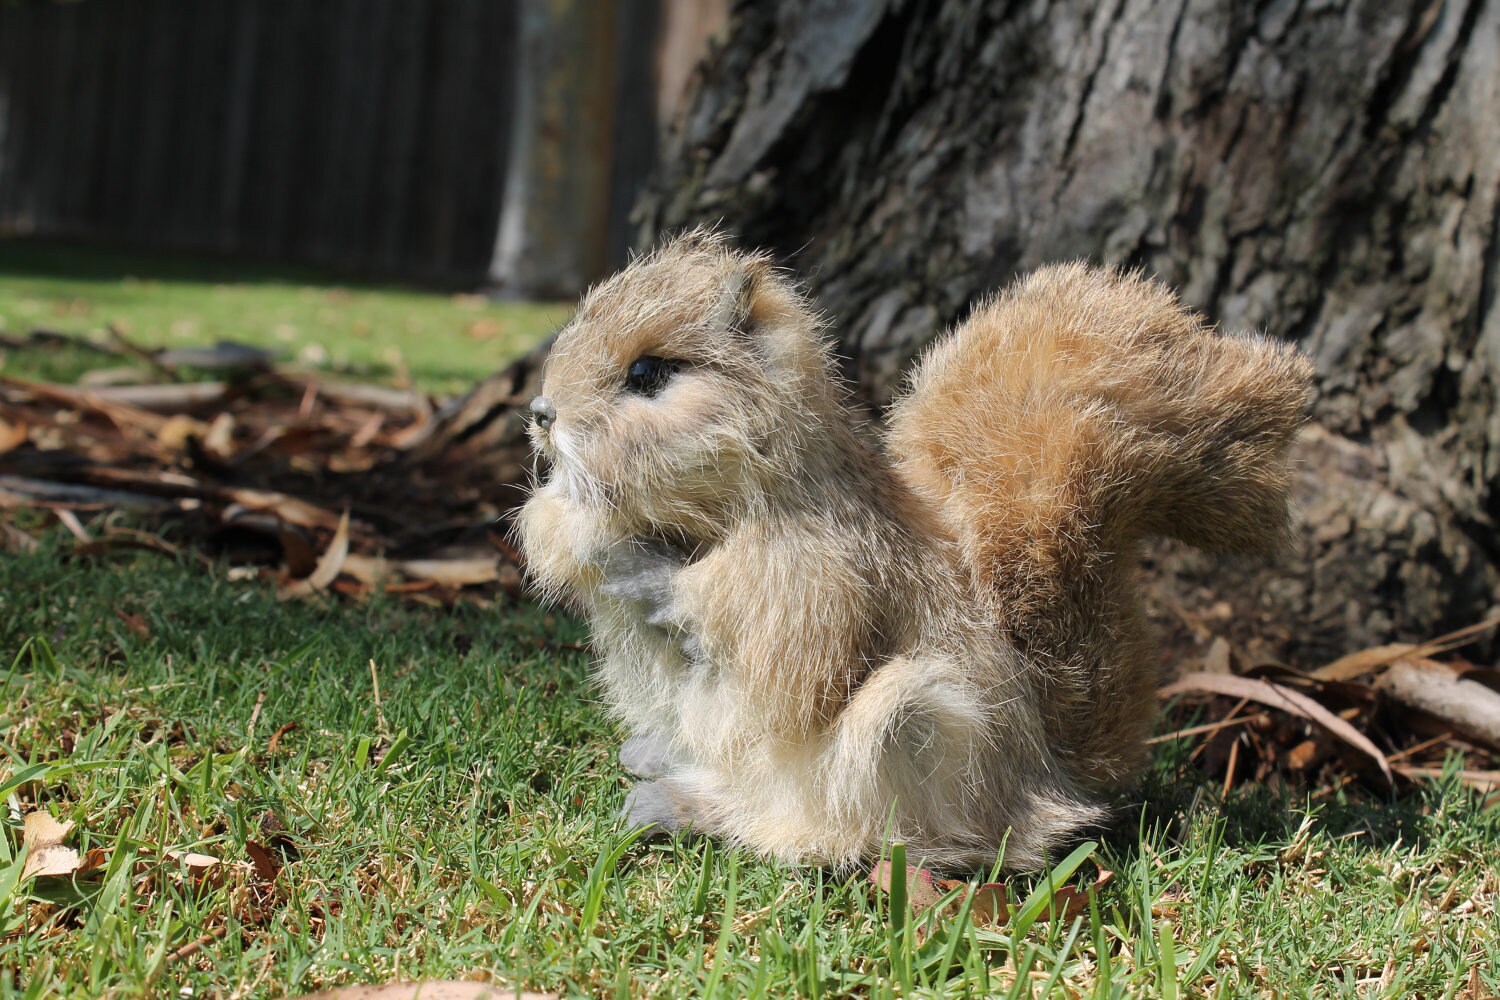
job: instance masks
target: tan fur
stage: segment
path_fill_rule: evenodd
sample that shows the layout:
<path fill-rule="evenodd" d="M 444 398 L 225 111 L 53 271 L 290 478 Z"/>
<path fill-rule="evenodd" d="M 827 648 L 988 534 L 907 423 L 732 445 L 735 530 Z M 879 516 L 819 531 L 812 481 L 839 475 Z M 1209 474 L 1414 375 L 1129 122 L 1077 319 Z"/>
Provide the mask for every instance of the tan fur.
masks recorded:
<path fill-rule="evenodd" d="M 980 309 L 927 356 L 893 415 L 886 450 L 850 417 L 812 306 L 760 256 L 733 252 L 718 235 L 697 232 L 675 240 L 589 293 L 549 356 L 543 387 L 556 421 L 532 432 L 553 470 L 522 510 L 518 528 L 534 579 L 552 594 L 574 598 L 589 615 L 602 656 L 601 677 L 609 702 L 636 739 L 661 748 L 663 773 L 648 787 L 674 818 L 780 858 L 842 865 L 877 855 L 887 837 L 907 840 L 913 855 L 939 865 L 989 865 L 1004 843 L 1007 868 L 1030 867 L 1101 815 L 1093 797 L 1130 777 L 1140 761 L 1156 678 L 1130 575 L 1136 541 L 1151 531 L 1222 549 L 1268 548 L 1284 532 L 1286 476 L 1281 456 L 1304 408 L 1309 372 L 1301 357 L 1268 342 L 1213 335 L 1157 284 L 1079 265 L 1045 269 Z M 643 354 L 681 363 L 655 399 L 624 390 L 625 370 Z"/>

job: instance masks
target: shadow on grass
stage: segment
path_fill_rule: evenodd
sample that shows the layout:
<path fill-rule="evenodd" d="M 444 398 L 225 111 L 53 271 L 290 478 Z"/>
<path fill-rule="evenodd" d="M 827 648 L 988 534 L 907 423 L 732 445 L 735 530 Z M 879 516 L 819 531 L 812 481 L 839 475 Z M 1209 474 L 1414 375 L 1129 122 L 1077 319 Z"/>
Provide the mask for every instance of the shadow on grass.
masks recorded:
<path fill-rule="evenodd" d="M 1098 833 L 1102 844 L 1120 859 L 1135 860 L 1142 842 L 1186 844 L 1192 827 L 1208 821 L 1219 825 L 1218 839 L 1224 846 L 1245 849 L 1292 842 L 1309 815 L 1315 815 L 1318 825 L 1334 837 L 1359 836 L 1368 847 L 1388 847 L 1398 843 L 1421 850 L 1443 837 L 1433 824 L 1443 822 L 1440 804 L 1476 794 L 1456 784 L 1452 789 L 1433 783 L 1390 793 L 1355 781 L 1336 791 L 1320 791 L 1308 785 L 1242 782 L 1223 795 L 1221 785 L 1188 760 L 1188 745 L 1177 752 L 1165 747 L 1158 750 L 1150 770 L 1140 784 L 1114 801 L 1112 821 Z"/>

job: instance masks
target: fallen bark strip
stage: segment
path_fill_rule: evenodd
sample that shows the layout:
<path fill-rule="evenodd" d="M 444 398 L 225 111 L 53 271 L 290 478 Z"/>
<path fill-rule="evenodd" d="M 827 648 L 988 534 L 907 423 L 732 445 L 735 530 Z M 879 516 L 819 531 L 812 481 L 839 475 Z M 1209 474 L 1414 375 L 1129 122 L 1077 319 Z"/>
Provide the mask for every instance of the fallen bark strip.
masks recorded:
<path fill-rule="evenodd" d="M 1500 694 L 1477 681 L 1467 680 L 1440 664 L 1425 660 L 1402 660 L 1392 665 L 1378 681 L 1378 688 L 1397 701 L 1443 720 L 1462 736 L 1500 750 Z"/>
<path fill-rule="evenodd" d="M 68 507 L 78 509 L 103 509 L 118 508 L 140 510 L 158 510 L 170 508 L 172 504 L 159 498 L 142 494 L 83 485 L 0 474 L 0 507 Z"/>
<path fill-rule="evenodd" d="M 86 391 L 97 399 L 121 403 L 157 413 L 175 413 L 217 402 L 230 390 L 228 382 L 187 382 L 100 386 L 91 387 Z"/>

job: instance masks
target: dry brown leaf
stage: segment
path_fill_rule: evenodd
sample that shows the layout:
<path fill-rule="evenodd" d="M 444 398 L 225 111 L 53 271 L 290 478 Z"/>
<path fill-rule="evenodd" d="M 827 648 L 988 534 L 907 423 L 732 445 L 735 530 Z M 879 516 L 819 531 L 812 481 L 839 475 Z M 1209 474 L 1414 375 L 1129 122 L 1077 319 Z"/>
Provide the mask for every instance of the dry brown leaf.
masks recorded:
<path fill-rule="evenodd" d="M 268 740 L 267 751 L 267 755 L 273 755 L 278 751 L 281 740 L 284 735 L 297 727 L 297 722 L 288 722 L 279 727 Z"/>
<path fill-rule="evenodd" d="M 0 455 L 9 452 L 27 442 L 29 435 L 29 428 L 23 419 L 12 422 L 0 416 Z"/>
<path fill-rule="evenodd" d="M 92 873 L 104 867 L 109 857 L 108 852 L 101 848 L 92 848 L 83 855 L 76 873 L 80 875 Z"/>
<path fill-rule="evenodd" d="M 1101 868 L 1099 876 L 1092 885 L 1085 887 L 1066 885 L 1058 888 L 1054 891 L 1050 904 L 1051 911 L 1058 920 L 1068 922 L 1088 912 L 1091 895 L 1113 882 L 1114 872 Z"/>
<path fill-rule="evenodd" d="M 337 577 L 348 555 L 349 549 L 349 514 L 347 508 L 340 519 L 330 542 L 313 571 L 306 579 L 296 581 L 284 587 L 281 592 L 283 597 L 296 597 L 327 590 Z"/>
<path fill-rule="evenodd" d="M 1483 633 L 1500 627 L 1500 617 L 1495 617 L 1461 628 L 1420 644 L 1393 644 L 1375 647 L 1344 656 L 1312 673 L 1313 678 L 1323 680 L 1346 680 L 1386 667 L 1402 658 L 1425 658 L 1460 647 Z"/>
<path fill-rule="evenodd" d="M 327 509 L 280 492 L 255 489 L 236 488 L 224 491 L 225 497 L 252 510 L 271 513 L 290 523 L 312 528 L 336 529 L 342 518 Z"/>
<path fill-rule="evenodd" d="M 1184 676 L 1172 684 L 1160 689 L 1159 694 L 1163 698 L 1188 693 L 1207 693 L 1246 699 L 1291 713 L 1321 726 L 1371 759 L 1389 783 L 1394 785 L 1394 777 L 1387 758 L 1372 741 L 1348 722 L 1307 696 L 1280 685 L 1257 679 L 1198 672 Z"/>
<path fill-rule="evenodd" d="M 968 892 L 955 896 L 942 911 L 946 917 L 958 915 L 967 894 L 972 896 L 970 919 L 975 925 L 999 927 L 1007 922 L 1016 908 L 1004 883 L 984 883 L 970 888 Z M 914 913 L 920 913 L 931 908 L 947 895 L 970 884 L 963 880 L 938 878 L 929 870 L 908 866 L 906 879 L 907 897 Z M 1087 912 L 1091 895 L 1110 883 L 1115 873 L 1101 868 L 1099 876 L 1092 885 L 1085 887 L 1066 885 L 1054 890 L 1050 905 L 1051 910 L 1059 919 L 1070 920 Z M 889 862 L 883 860 L 871 870 L 867 877 L 871 883 L 886 892 L 890 891 L 892 869 Z"/>
<path fill-rule="evenodd" d="M 168 851 L 165 856 L 179 862 L 196 874 L 201 874 L 223 864 L 222 860 L 216 857 L 194 852 Z"/>
<path fill-rule="evenodd" d="M 974 924 L 984 926 L 1002 926 L 1007 923 L 1014 909 L 1014 905 L 1010 899 L 1007 886 L 1001 883 L 984 883 L 974 888 L 971 910 L 971 920 Z"/>
<path fill-rule="evenodd" d="M 1302 741 L 1287 751 L 1284 758 L 1287 767 L 1293 770 L 1302 771 L 1310 767 L 1319 756 L 1320 747 L 1317 741 L 1309 739 Z"/>
<path fill-rule="evenodd" d="M 950 880 L 938 880 L 930 870 L 908 866 L 906 870 L 906 885 L 907 897 L 914 912 L 920 912 L 933 906 L 948 892 L 962 883 L 955 882 L 945 887 L 943 883 Z M 870 882 L 886 892 L 890 893 L 892 867 L 889 861 L 880 861 L 870 872 L 867 877 Z"/>
<path fill-rule="evenodd" d="M 76 850 L 62 844 L 75 825 L 72 821 L 59 822 L 46 811 L 38 810 L 27 815 L 24 822 L 23 844 L 28 850 L 26 861 L 20 878 L 56 876 L 70 876 L 78 872 L 82 866 L 82 860 Z"/>
<path fill-rule="evenodd" d="M 350 553 L 345 560 L 342 571 L 362 584 L 373 585 L 390 575 L 390 567 L 384 558 Z"/>
<path fill-rule="evenodd" d="M 1405 643 L 1380 646 L 1359 651 L 1342 657 L 1313 672 L 1312 676 L 1321 680 L 1349 680 L 1384 667 L 1409 654 L 1418 647 Z"/>
<path fill-rule="evenodd" d="M 170 452 L 180 452 L 185 450 L 190 438 L 202 439 L 208 433 L 208 426 L 201 421 L 183 414 L 178 414 L 168 418 L 157 432 L 157 441 L 160 446 Z"/>
<path fill-rule="evenodd" d="M 118 609 L 114 612 L 130 632 L 142 638 L 150 638 L 151 632 L 148 622 L 139 614 Z"/>
<path fill-rule="evenodd" d="M 397 564 L 399 569 L 408 576 L 456 587 L 493 582 L 499 578 L 499 563 L 497 557 L 483 558 L 431 559 L 406 560 Z"/>
<path fill-rule="evenodd" d="M 349 544 L 349 514 L 346 509 L 340 519 L 329 545 L 308 578 L 308 583 L 319 589 L 326 589 L 336 578 L 348 554 Z"/>
<path fill-rule="evenodd" d="M 247 840 L 245 845 L 257 875 L 266 882 L 274 882 L 280 871 L 280 865 L 271 851 L 266 847 L 252 840 Z"/>
<path fill-rule="evenodd" d="M 295 997 L 290 1000 L 557 1000 L 555 995 L 530 992 L 518 992 L 513 988 L 487 983 L 447 980 L 430 980 L 415 983 L 351 986 Z"/>
<path fill-rule="evenodd" d="M 233 415 L 227 412 L 221 412 L 215 416 L 202 440 L 204 450 L 217 459 L 228 459 L 233 455 L 235 422 Z"/>
<path fill-rule="evenodd" d="M 349 439 L 349 446 L 354 449 L 361 449 L 366 447 L 374 441 L 385 421 L 385 416 L 383 412 L 376 411 L 371 413 L 365 421 Z"/>
<path fill-rule="evenodd" d="M 253 870 L 253 866 L 246 862 L 227 862 L 217 857 L 195 852 L 173 850 L 165 852 L 163 857 L 180 865 L 194 882 L 216 886 L 221 885 L 230 874 L 236 871 L 248 872 Z"/>

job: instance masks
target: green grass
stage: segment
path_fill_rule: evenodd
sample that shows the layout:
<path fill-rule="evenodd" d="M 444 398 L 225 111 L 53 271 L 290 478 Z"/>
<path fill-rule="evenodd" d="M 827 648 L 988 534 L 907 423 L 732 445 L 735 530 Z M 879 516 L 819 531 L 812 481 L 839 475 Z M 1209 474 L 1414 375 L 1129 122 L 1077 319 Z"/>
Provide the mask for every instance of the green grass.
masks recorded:
<path fill-rule="evenodd" d="M 1077 921 L 1049 918 L 1047 878 L 1012 880 L 1028 917 L 999 930 L 956 916 L 912 916 L 861 878 L 769 863 L 711 842 L 634 843 L 614 818 L 628 786 L 615 757 L 617 735 L 596 701 L 578 622 L 525 604 L 436 610 L 394 603 L 279 603 L 268 587 L 147 555 L 85 560 L 55 528 L 37 554 L 0 556 L 0 996 L 282 996 L 347 983 L 462 976 L 573 996 L 1196 996 L 1457 997 L 1477 965 L 1484 993 L 1500 993 L 1500 811 L 1452 781 L 1395 802 L 1354 790 L 1325 801 L 1241 787 L 1222 803 L 1177 747 L 1163 747 L 1144 786 L 1124 801 L 1081 875 L 1100 865 L 1118 874 Z M 469 316 L 521 316 L 422 293 L 369 289 L 333 294 L 309 276 L 227 274 L 223 264 L 118 259 L 73 249 L 0 244 L 0 309 L 12 333 L 38 324 L 83 331 L 122 318 L 140 343 L 201 342 L 221 336 L 274 344 L 278 322 L 352 366 L 376 367 L 392 342 L 427 386 L 457 385 L 506 360 L 496 341 L 474 343 L 462 330 Z M 107 851 L 105 869 L 84 879 L 19 880 L 23 815 L 38 807 L 75 824 L 73 846 Z M 195 882 L 163 853 L 188 850 L 243 864 L 249 841 L 270 846 L 283 867 L 272 886 L 238 868 L 219 884 Z M 25 352 L 5 364 L 35 374 L 43 364 Z M 69 378 L 98 358 L 81 357 L 55 369 Z M 427 336 L 407 336 L 404 317 L 426 325 Z M 351 326 L 356 313 L 372 324 L 367 336 Z M 199 330 L 171 330 L 190 316 Z"/>
<path fill-rule="evenodd" d="M 47 771 L 8 795 L 0 831 L 0 996 L 173 993 L 275 996 L 349 982 L 472 976 L 571 995 L 1028 995 L 1048 982 L 1089 995 L 1364 996 L 1391 964 L 1381 996 L 1451 996 L 1477 962 L 1491 993 L 1499 986 L 1500 813 L 1451 782 L 1398 804 L 1357 797 L 1316 806 L 1247 789 L 1223 805 L 1168 754 L 1096 854 L 1117 875 L 1090 914 L 1071 924 L 1042 919 L 1020 936 L 945 917 L 930 927 L 887 912 L 888 899 L 861 879 L 773 864 L 709 843 L 633 844 L 613 820 L 628 785 L 614 758 L 615 734 L 591 695 L 586 655 L 557 648 L 582 637 L 576 622 L 528 606 L 442 611 L 385 605 L 278 603 L 267 589 L 149 557 L 119 562 L 78 561 L 55 535 L 41 554 L 0 559 L 0 654 L 14 666 L 0 673 L 0 776 L 43 763 Z M 14 883 L 23 814 L 37 806 L 76 823 L 75 846 L 113 852 L 103 875 L 69 884 Z M 283 826 L 296 850 L 267 896 L 251 878 L 198 887 L 159 856 L 187 849 L 237 862 Z M 188 958 L 167 957 L 209 931 L 220 935 Z M 117 612 L 143 617 L 149 636 L 133 631 Z M 267 738 L 291 722 L 274 754 Z"/>
<path fill-rule="evenodd" d="M 358 378 L 383 379 L 399 371 L 400 358 L 417 384 L 434 393 L 453 394 L 520 354 L 571 315 L 566 304 L 492 303 L 471 295 L 449 295 L 411 289 L 332 282 L 326 273 L 303 269 L 252 266 L 225 260 L 157 255 L 122 257 L 115 253 L 67 244 L 0 238 L 0 331 L 16 337 L 38 328 L 105 338 L 108 325 L 117 323 L 131 340 L 145 347 L 204 346 L 225 339 L 276 350 L 285 359 Z M 77 350 L 43 351 L 12 352 L 0 365 L 0 374 L 69 381 L 102 362 L 98 354 Z"/>

